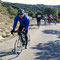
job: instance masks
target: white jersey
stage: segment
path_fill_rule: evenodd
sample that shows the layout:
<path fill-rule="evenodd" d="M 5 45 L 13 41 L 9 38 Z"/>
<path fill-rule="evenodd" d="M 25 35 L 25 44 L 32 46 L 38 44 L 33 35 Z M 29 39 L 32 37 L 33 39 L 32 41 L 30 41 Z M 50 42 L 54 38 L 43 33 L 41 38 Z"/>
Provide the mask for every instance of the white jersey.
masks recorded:
<path fill-rule="evenodd" d="M 41 15 L 37 15 L 38 18 L 42 16 Z"/>

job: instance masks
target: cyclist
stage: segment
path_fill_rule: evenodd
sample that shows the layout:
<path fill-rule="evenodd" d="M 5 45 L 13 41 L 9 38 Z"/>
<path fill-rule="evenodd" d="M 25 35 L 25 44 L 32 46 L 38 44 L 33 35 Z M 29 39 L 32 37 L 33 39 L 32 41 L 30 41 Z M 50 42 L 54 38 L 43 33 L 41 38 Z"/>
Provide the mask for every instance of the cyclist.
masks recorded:
<path fill-rule="evenodd" d="M 56 16 L 54 17 L 55 25 L 58 19 L 58 17 Z"/>
<path fill-rule="evenodd" d="M 43 18 L 46 26 L 47 21 L 47 17 L 48 19 L 47 15 L 44 15 Z"/>
<path fill-rule="evenodd" d="M 39 28 L 41 21 L 40 21 L 42 18 L 42 16 L 40 12 L 37 12 L 36 16 L 37 22 L 38 29 Z"/>
<path fill-rule="evenodd" d="M 53 22 L 53 16 L 51 14 L 50 18 L 51 16 L 51 22 Z"/>
<path fill-rule="evenodd" d="M 23 31 L 25 34 L 26 45 L 25 48 L 27 48 L 28 40 L 28 35 L 27 37 L 28 32 L 29 22 L 29 18 L 25 13 L 24 15 L 24 10 L 22 9 L 18 9 L 18 11 L 17 15 L 16 15 L 14 20 L 13 29 L 12 28 L 11 33 L 12 35 L 15 30 L 15 26 L 16 27 L 18 20 L 20 23 L 20 25 L 18 31 L 22 32 L 20 31 Z M 23 30 L 23 28 L 24 28 L 24 29 Z M 19 34 L 19 33 L 18 32 L 18 34 Z"/>
<path fill-rule="evenodd" d="M 50 25 L 51 21 L 51 16 L 48 16 L 48 22 Z"/>

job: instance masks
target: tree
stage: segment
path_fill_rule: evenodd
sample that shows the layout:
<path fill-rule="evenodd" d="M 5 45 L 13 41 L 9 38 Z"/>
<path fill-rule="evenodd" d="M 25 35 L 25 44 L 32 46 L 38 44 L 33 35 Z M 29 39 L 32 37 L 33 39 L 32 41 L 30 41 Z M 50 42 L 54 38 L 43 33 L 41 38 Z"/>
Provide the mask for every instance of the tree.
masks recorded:
<path fill-rule="evenodd" d="M 0 0 L 0 4 L 1 2 L 1 0 Z"/>
<path fill-rule="evenodd" d="M 60 19 L 60 9 L 58 12 L 58 16 Z"/>
<path fill-rule="evenodd" d="M 58 9 L 53 7 L 45 7 L 42 12 L 44 13 L 42 14 L 47 14 L 49 16 L 51 13 L 53 16 L 58 15 Z"/>
<path fill-rule="evenodd" d="M 33 12 L 31 10 L 30 12 L 29 10 L 28 15 L 32 17 L 33 16 Z"/>
<path fill-rule="evenodd" d="M 29 16 L 34 18 L 35 16 L 35 12 L 31 11 L 29 11 L 28 14 Z"/>

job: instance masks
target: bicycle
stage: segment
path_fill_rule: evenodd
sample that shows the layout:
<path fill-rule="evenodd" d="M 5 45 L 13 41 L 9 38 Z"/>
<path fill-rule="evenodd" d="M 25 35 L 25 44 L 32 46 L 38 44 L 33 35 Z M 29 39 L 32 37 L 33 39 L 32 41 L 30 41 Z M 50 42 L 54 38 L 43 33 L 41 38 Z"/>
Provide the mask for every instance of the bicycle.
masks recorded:
<path fill-rule="evenodd" d="M 12 51 L 16 54 L 19 55 L 22 51 L 24 46 L 25 49 L 26 43 L 24 32 L 14 31 L 14 33 L 19 32 L 18 39 L 15 41 L 14 48 Z M 30 35 L 28 35 L 28 47 L 30 44 Z M 18 45 L 18 41 L 20 41 L 19 46 Z"/>

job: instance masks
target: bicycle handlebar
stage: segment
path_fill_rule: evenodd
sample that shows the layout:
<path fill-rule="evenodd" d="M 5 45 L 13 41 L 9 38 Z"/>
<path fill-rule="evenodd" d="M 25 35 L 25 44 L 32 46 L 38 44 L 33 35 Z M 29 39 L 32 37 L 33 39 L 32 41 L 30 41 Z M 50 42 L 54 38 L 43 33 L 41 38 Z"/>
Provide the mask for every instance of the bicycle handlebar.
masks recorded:
<path fill-rule="evenodd" d="M 20 34 L 25 34 L 22 30 L 21 32 L 17 30 L 13 32 L 16 33 L 18 32 Z"/>

